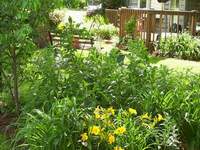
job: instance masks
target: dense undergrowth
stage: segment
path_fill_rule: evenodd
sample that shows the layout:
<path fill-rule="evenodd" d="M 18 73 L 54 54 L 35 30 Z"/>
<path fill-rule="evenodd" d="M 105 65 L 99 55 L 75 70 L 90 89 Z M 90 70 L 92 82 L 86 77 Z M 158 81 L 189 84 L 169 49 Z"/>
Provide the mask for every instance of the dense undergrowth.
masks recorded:
<path fill-rule="evenodd" d="M 59 6 L 61 1 L 33 1 L 29 4 L 26 0 L 22 0 L 15 2 L 10 0 L 8 1 L 0 1 L 3 6 L 0 15 L 2 19 L 0 39 L 1 51 L 0 71 L 1 75 L 1 97 L 6 106 L 2 105 L 1 113 L 10 112 L 15 108 L 9 103 L 15 104 L 16 113 L 20 115 L 17 121 L 14 125 L 17 133 L 7 142 L 5 136 L 0 136 L 0 149 L 7 149 L 22 150 L 26 149 L 35 150 L 68 150 L 87 149 L 94 150 L 98 149 L 131 150 L 140 150 L 144 149 L 153 150 L 173 150 L 177 149 L 196 150 L 200 149 L 200 122 L 199 118 L 200 114 L 200 76 L 189 72 L 179 73 L 164 67 L 159 67 L 151 66 L 147 50 L 142 41 L 132 41 L 128 42 L 128 52 L 122 55 L 119 49 L 113 49 L 110 53 L 103 54 L 94 48 L 89 51 L 88 56 L 84 55 L 84 51 L 78 52 L 73 46 L 73 35 L 79 33 L 85 36 L 91 36 L 84 30 L 79 30 L 80 25 L 75 25 L 71 19 L 65 25 L 59 24 L 59 28 L 56 30 L 61 36 L 59 48 L 55 46 L 50 46 L 43 49 L 35 50 L 37 46 L 37 34 L 40 35 L 38 28 L 46 29 L 47 19 L 50 12 Z M 107 35 L 111 36 L 114 34 L 106 31 L 111 28 L 107 28 L 105 33 L 103 28 L 103 35 Z M 128 63 L 124 63 L 124 57 L 129 60 Z M 169 46 L 165 50 L 171 50 Z M 10 100 L 7 104 L 5 99 Z"/>
<path fill-rule="evenodd" d="M 25 84 L 29 87 L 26 94 L 29 98 L 24 101 L 23 113 L 19 122 L 19 128 L 13 142 L 14 149 L 64 149 L 120 149 L 154 149 L 180 149 L 181 146 L 191 150 L 200 148 L 199 141 L 200 136 L 199 119 L 200 76 L 189 73 L 178 73 L 163 67 L 153 67 L 149 64 L 149 60 L 147 52 L 142 42 L 139 41 L 129 42 L 129 53 L 125 56 L 130 60 L 130 64 L 124 64 L 117 49 L 113 49 L 110 53 L 102 54 L 94 49 L 90 50 L 89 55 L 84 57 L 79 53 L 64 49 L 59 50 L 56 54 L 53 48 L 49 48 L 35 52 L 27 66 L 25 72 L 27 80 Z M 97 117 L 93 112 L 98 105 L 106 109 L 102 110 L 111 110 L 111 114 L 108 111 L 100 112 Z M 128 109 L 134 109 L 137 113 L 131 117 L 129 113 Z M 120 135 L 115 133 L 118 128 L 123 130 L 125 127 L 125 131 Z M 155 118 L 160 118 L 158 123 Z M 110 128 L 108 123 L 113 124 Z"/>

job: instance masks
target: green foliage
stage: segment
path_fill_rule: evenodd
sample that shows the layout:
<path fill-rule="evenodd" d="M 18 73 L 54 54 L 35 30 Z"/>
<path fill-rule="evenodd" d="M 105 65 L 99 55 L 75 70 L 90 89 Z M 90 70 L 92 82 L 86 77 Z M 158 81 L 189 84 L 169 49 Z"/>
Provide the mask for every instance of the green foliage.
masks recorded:
<path fill-rule="evenodd" d="M 111 39 L 112 37 L 113 36 L 117 34 L 118 32 L 117 28 L 111 24 L 109 24 L 107 18 L 105 16 L 99 15 L 93 15 L 95 16 L 87 17 L 86 16 L 85 20 L 84 26 L 86 26 L 87 30 L 90 30 L 92 34 L 93 34 L 103 39 Z"/>
<path fill-rule="evenodd" d="M 26 119 L 24 123 L 24 125 L 17 134 L 15 140 L 15 144 L 14 142 L 15 148 L 13 149 L 27 149 L 36 150 L 40 149 L 43 150 L 47 149 L 50 150 L 54 150 L 58 149 L 61 150 L 72 149 L 70 150 L 80 149 L 78 143 L 80 136 L 79 136 L 82 130 L 83 126 L 83 119 L 82 111 L 77 105 L 75 100 L 64 99 L 62 100 L 58 100 L 52 104 L 52 106 L 50 110 L 46 113 L 42 111 L 37 109 L 33 110 L 32 114 L 27 114 L 24 119 Z M 17 143 L 22 140 L 24 140 L 23 144 L 19 144 Z"/>
<path fill-rule="evenodd" d="M 99 26 L 100 25 L 104 25 L 109 23 L 108 19 L 104 16 L 97 14 L 96 15 L 88 16 L 86 16 L 85 21 L 87 23 L 94 23 Z"/>
<path fill-rule="evenodd" d="M 111 24 L 107 24 L 109 25 L 102 25 L 98 28 L 94 29 L 91 30 L 92 33 L 95 33 L 93 34 L 103 39 L 110 39 L 114 36 L 117 35 L 118 32 L 116 27 L 115 27 Z"/>
<path fill-rule="evenodd" d="M 10 144 L 8 139 L 6 139 L 6 137 L 0 133 L 0 150 L 10 150 Z"/>
<path fill-rule="evenodd" d="M 134 37 L 135 32 L 137 24 L 137 21 L 135 17 L 131 17 L 128 21 L 129 22 L 126 22 L 125 26 L 125 30 L 128 35 Z"/>
<path fill-rule="evenodd" d="M 126 136 L 117 137 L 116 145 L 121 145 L 128 149 L 143 149 L 148 147 L 150 149 L 177 149 L 183 142 L 187 149 L 194 150 L 200 149 L 199 141 L 200 137 L 199 119 L 200 111 L 199 102 L 200 92 L 200 76 L 189 73 L 185 73 L 179 74 L 164 67 L 154 67 L 150 65 L 148 54 L 143 42 L 139 41 L 128 41 L 128 51 L 123 55 L 117 48 L 105 54 L 99 52 L 95 49 L 91 49 L 86 57 L 83 56 L 83 52 L 79 53 L 72 46 L 73 34 L 79 34 L 83 36 L 88 36 L 84 29 L 79 29 L 79 25 L 74 24 L 70 17 L 68 23 L 64 25 L 59 24 L 57 30 L 61 35 L 61 39 L 60 48 L 48 47 L 44 49 L 36 50 L 33 40 L 39 27 L 44 27 L 48 20 L 42 17 L 47 16 L 51 10 L 55 8 L 61 1 L 42 1 L 38 0 L 30 1 L 20 0 L 16 2 L 9 0 L 7 1 L 0 1 L 2 8 L 0 11 L 0 32 L 0 63 L 3 75 L 3 82 L 5 91 L 9 91 L 11 96 L 18 108 L 19 85 L 24 85 L 21 89 L 26 91 L 22 105 L 23 106 L 23 112 L 19 121 L 17 133 L 13 142 L 13 149 L 45 149 L 50 150 L 59 149 L 63 150 L 68 149 L 85 149 L 86 143 L 81 143 L 80 139 L 80 135 L 89 130 L 92 125 L 103 125 L 99 121 L 94 119 L 93 109 L 99 105 L 107 108 L 110 106 L 118 110 L 115 115 L 110 118 L 117 128 L 105 128 L 105 132 L 109 133 L 119 127 L 125 125 L 128 132 Z M 166 52 L 176 56 L 179 54 L 183 58 L 199 59 L 199 46 L 196 39 L 195 40 L 187 35 L 181 35 L 174 42 L 171 38 L 168 45 L 161 41 L 161 45 Z M 87 144 L 89 149 L 96 149 L 98 145 L 101 149 L 110 149 L 114 148 L 106 143 L 105 138 L 97 145 L 98 138 L 92 135 L 90 140 L 93 142 Z M 123 118 L 122 112 L 128 109 L 128 107 L 134 108 L 138 111 L 138 116 Z M 150 125 L 159 114 L 165 117 L 165 121 L 152 129 Z M 128 22 L 127 29 L 128 33 L 132 34 L 136 25 L 136 20 L 133 19 Z M 152 118 L 148 121 L 141 122 L 141 118 L 144 113 L 151 114 Z M 123 63 L 125 58 L 129 60 L 128 64 Z M 172 53 L 167 51 L 175 47 Z"/>
<path fill-rule="evenodd" d="M 83 9 L 87 4 L 87 0 L 64 0 L 65 6 L 68 8 L 76 8 Z"/>
<path fill-rule="evenodd" d="M 199 139 L 200 132 L 199 125 L 199 115 L 200 111 L 199 107 L 200 79 L 198 75 L 186 74 L 179 74 L 164 67 L 159 68 L 153 67 L 149 64 L 149 60 L 148 53 L 142 41 L 130 41 L 128 45 L 128 52 L 123 56 L 129 59 L 129 63 L 125 65 L 123 59 L 119 61 L 119 59 L 122 55 L 117 49 L 113 49 L 110 53 L 102 54 L 94 49 L 89 52 L 88 56 L 84 57 L 76 52 L 63 48 L 54 53 L 53 49 L 48 49 L 38 52 L 42 55 L 36 55 L 32 57 L 33 62 L 30 62 L 26 75 L 29 76 L 31 100 L 25 103 L 26 112 L 30 112 L 34 108 L 43 109 L 45 114 L 54 120 L 50 113 L 54 105 L 58 105 L 57 102 L 64 103 L 67 101 L 71 104 L 70 100 L 59 100 L 67 98 L 76 100 L 76 105 L 69 109 L 65 110 L 60 110 L 69 115 L 72 108 L 80 109 L 93 108 L 99 105 L 105 107 L 112 106 L 117 109 L 120 108 L 126 109 L 128 106 L 137 109 L 139 115 L 146 112 L 154 116 L 159 113 L 164 114 L 170 118 L 169 124 L 167 124 L 164 132 L 161 136 L 160 132 L 154 135 L 162 137 L 164 142 L 169 136 L 174 137 L 175 143 L 185 143 L 191 150 L 199 149 Z M 36 138 L 39 141 L 47 141 L 37 143 L 32 140 L 27 140 L 25 144 L 48 147 L 53 150 L 55 140 L 57 145 L 62 147 L 67 142 L 75 141 L 79 140 L 81 132 L 83 132 L 84 127 L 79 125 L 81 119 L 73 120 L 72 125 L 78 129 L 73 128 L 74 132 L 68 133 L 68 125 L 60 124 L 63 122 L 59 120 L 60 123 L 54 125 L 54 121 L 50 121 L 43 119 L 34 119 L 38 121 L 29 121 L 27 124 L 23 125 L 29 117 L 25 117 L 21 124 L 22 128 L 19 132 L 19 139 L 21 139 L 23 134 L 30 139 L 34 139 L 32 137 L 35 132 L 42 135 Z M 36 130 L 35 126 L 41 126 L 45 124 L 44 131 Z M 66 129 L 68 139 L 63 140 L 60 136 L 64 134 Z M 171 136 L 171 131 L 177 128 L 175 136 Z M 49 131 L 47 127 L 52 126 L 55 130 Z M 71 122 L 68 118 L 64 118 L 65 122 Z M 156 138 L 153 136 L 149 135 L 151 140 Z M 33 126 L 30 130 L 26 127 Z M 137 138 L 131 135 L 131 139 Z M 130 124 L 130 128 L 135 127 Z M 81 146 L 75 144 L 72 146 Z M 62 128 L 59 126 L 67 126 Z M 33 114 L 33 117 L 38 116 Z M 83 112 L 76 112 L 78 114 Z M 145 131 L 141 133 L 146 134 Z M 58 118 L 63 118 L 59 116 Z M 176 138 L 178 136 L 181 138 Z"/>
<path fill-rule="evenodd" d="M 93 115 L 91 112 L 93 108 L 84 109 L 77 105 L 75 100 L 64 99 L 54 102 L 50 110 L 46 114 L 44 111 L 34 110 L 31 114 L 27 114 L 27 118 L 24 126 L 20 129 L 15 138 L 15 145 L 19 141 L 24 141 L 24 143 L 15 147 L 15 149 L 45 149 L 52 150 L 57 149 L 62 150 L 71 149 L 69 150 L 85 149 L 86 147 L 89 149 L 104 149 L 111 150 L 116 146 L 120 146 L 127 149 L 134 149 L 138 150 L 147 148 L 158 149 L 161 147 L 172 150 L 177 148 L 177 131 L 174 127 L 173 121 L 167 117 L 163 118 L 160 114 L 152 117 L 145 114 L 139 116 L 136 111 L 132 113 L 129 109 L 127 110 L 123 109 L 115 110 L 112 107 L 107 109 L 96 108 Z M 110 140 L 108 139 L 111 134 L 116 140 L 109 144 Z M 82 138 L 82 134 L 86 134 L 86 138 Z M 97 117 L 98 114 L 101 118 Z M 91 128 L 96 128 L 96 130 Z"/>
<path fill-rule="evenodd" d="M 86 128 L 84 133 L 88 135 L 88 139 L 86 142 L 82 136 L 82 142 L 89 143 L 88 147 L 91 147 L 95 149 L 112 149 L 115 147 L 119 146 L 125 149 L 134 149 L 138 150 L 143 149 L 156 149 L 160 146 L 166 149 L 176 149 L 177 140 L 176 129 L 174 129 L 175 133 L 172 133 L 173 125 L 173 121 L 166 117 L 165 118 L 160 114 L 153 116 L 147 113 L 141 114 L 137 114 L 136 110 L 132 108 L 122 109 L 114 109 L 113 107 L 105 108 L 98 106 L 94 111 L 94 115 L 87 116 L 90 119 L 86 119 Z M 98 131 L 99 128 L 99 133 Z"/>
<path fill-rule="evenodd" d="M 19 114 L 20 104 L 19 95 L 19 90 L 20 82 L 23 81 L 23 76 L 22 72 L 23 70 L 23 66 L 26 62 L 35 48 L 34 40 L 36 39 L 32 37 L 38 37 L 38 29 L 47 25 L 48 27 L 49 17 L 49 12 L 63 2 L 60 0 L 49 1 L 47 0 L 30 0 L 32 1 L 21 0 L 15 1 L 9 0 L 7 1 L 0 1 L 0 4 L 2 8 L 0 11 L 0 16 L 1 20 L 0 25 L 0 50 L 1 48 L 0 58 L 1 62 L 0 63 L 3 69 L 0 71 L 3 75 L 2 79 L 6 86 L 5 89 L 9 89 L 10 94 L 14 104 L 16 105 L 16 110 Z"/>
<path fill-rule="evenodd" d="M 103 7 L 106 8 L 113 9 L 117 9 L 123 6 L 126 6 L 127 2 L 126 0 L 101 0 L 102 4 L 103 2 Z"/>
<path fill-rule="evenodd" d="M 170 37 L 166 39 L 161 39 L 160 44 L 159 42 L 159 47 L 158 47 L 161 52 L 162 57 L 163 56 L 172 57 L 176 57 L 184 59 L 193 60 L 199 60 L 200 58 L 200 43 L 199 39 L 196 39 L 189 35 L 190 34 L 184 33 L 176 37 Z"/>

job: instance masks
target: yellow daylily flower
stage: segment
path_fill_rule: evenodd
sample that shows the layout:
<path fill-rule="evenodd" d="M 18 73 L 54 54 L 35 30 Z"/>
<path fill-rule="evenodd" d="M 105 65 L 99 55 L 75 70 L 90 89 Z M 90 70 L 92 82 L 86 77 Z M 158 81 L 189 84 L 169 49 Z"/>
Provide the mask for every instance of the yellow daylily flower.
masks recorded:
<path fill-rule="evenodd" d="M 81 141 L 85 142 L 86 141 L 88 140 L 88 136 L 87 133 L 83 133 L 82 135 L 81 133 Z"/>
<path fill-rule="evenodd" d="M 119 146 L 117 146 L 113 148 L 115 149 L 113 150 L 125 150 L 121 147 Z"/>
<path fill-rule="evenodd" d="M 145 119 L 150 120 L 152 118 L 147 114 L 149 113 L 146 113 L 142 115 L 141 118 L 141 119 Z"/>
<path fill-rule="evenodd" d="M 128 110 L 131 115 L 137 115 L 137 111 L 135 109 L 131 108 L 128 109 Z"/>
<path fill-rule="evenodd" d="M 100 113 L 102 109 L 101 110 L 100 106 L 97 106 L 94 111 L 94 114 L 99 114 Z"/>
<path fill-rule="evenodd" d="M 100 135 L 101 129 L 99 126 L 92 126 L 90 129 L 90 133 L 94 135 Z"/>
<path fill-rule="evenodd" d="M 115 141 L 115 136 L 114 135 L 110 133 L 108 136 L 108 142 L 109 144 L 113 144 Z"/>
<path fill-rule="evenodd" d="M 115 113 L 115 109 L 112 108 L 114 107 L 110 107 L 107 109 L 107 113 L 110 115 L 114 115 Z"/>
<path fill-rule="evenodd" d="M 99 114 L 95 114 L 95 118 L 98 119 L 102 118 L 101 117 L 101 115 Z"/>
<path fill-rule="evenodd" d="M 122 127 L 118 127 L 115 131 L 114 133 L 120 135 L 126 132 L 126 129 L 123 125 Z"/>
<path fill-rule="evenodd" d="M 163 116 L 160 114 L 159 113 L 156 117 L 155 115 L 154 122 L 156 122 L 156 123 L 161 121 L 164 120 Z"/>
<path fill-rule="evenodd" d="M 65 27 L 65 24 L 62 22 L 58 24 L 57 29 L 61 31 L 63 31 Z"/>

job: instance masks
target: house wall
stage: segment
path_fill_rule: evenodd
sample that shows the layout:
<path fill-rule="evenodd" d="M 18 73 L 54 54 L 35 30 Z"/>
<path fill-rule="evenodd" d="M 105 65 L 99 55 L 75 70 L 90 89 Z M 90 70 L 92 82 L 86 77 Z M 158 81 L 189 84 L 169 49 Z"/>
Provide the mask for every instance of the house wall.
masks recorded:
<path fill-rule="evenodd" d="M 193 10 L 199 10 L 200 12 L 200 0 L 187 0 L 186 3 L 186 10 L 190 11 Z"/>
<path fill-rule="evenodd" d="M 160 10 L 162 9 L 162 4 L 160 3 L 156 0 L 151 0 L 151 9 Z"/>
<path fill-rule="evenodd" d="M 131 8 L 138 8 L 139 7 L 138 0 L 128 0 L 128 6 Z"/>
<path fill-rule="evenodd" d="M 179 6 L 176 7 L 178 8 L 172 8 L 176 10 L 183 10 L 181 11 L 188 10 L 188 11 L 195 10 L 199 10 L 200 12 L 200 0 L 179 0 Z M 150 5 L 150 9 L 158 10 L 162 10 L 162 4 L 160 3 L 156 0 L 151 0 Z M 139 6 L 139 0 L 127 0 L 128 4 L 129 7 L 132 8 L 139 8 L 140 4 Z M 171 8 L 171 1 L 174 1 L 172 0 L 168 1 L 168 2 L 164 4 L 164 9 L 166 10 L 173 9 Z M 147 5 L 148 7 L 148 4 Z"/>

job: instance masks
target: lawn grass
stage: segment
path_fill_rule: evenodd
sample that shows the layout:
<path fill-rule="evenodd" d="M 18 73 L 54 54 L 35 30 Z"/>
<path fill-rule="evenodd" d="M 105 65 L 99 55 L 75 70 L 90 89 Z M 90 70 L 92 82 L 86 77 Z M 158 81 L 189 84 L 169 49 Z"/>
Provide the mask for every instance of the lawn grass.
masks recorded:
<path fill-rule="evenodd" d="M 150 59 L 151 64 L 158 66 L 162 65 L 166 66 L 170 69 L 172 69 L 178 71 L 186 71 L 190 70 L 193 74 L 194 73 L 200 74 L 200 62 L 194 61 L 185 60 L 174 58 L 163 58 L 151 56 Z"/>

